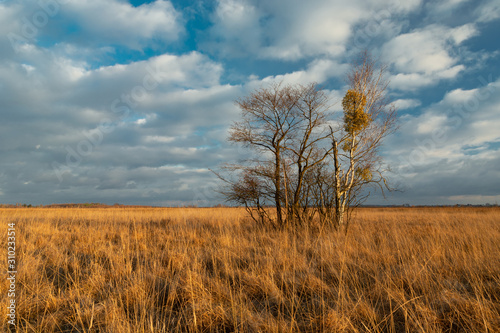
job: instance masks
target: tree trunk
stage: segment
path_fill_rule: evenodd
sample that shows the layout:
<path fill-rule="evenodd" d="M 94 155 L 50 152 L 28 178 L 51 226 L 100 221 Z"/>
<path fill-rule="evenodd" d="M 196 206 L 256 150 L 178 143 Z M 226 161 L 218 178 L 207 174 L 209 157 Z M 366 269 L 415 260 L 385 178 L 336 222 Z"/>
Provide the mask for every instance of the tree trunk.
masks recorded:
<path fill-rule="evenodd" d="M 340 168 L 338 158 L 338 144 L 336 140 L 333 140 L 333 156 L 334 160 L 335 182 L 335 219 L 334 223 L 336 228 L 341 227 L 344 221 L 344 202 L 342 199 L 341 183 L 340 174 Z"/>
<path fill-rule="evenodd" d="M 337 203 L 336 208 L 335 216 L 336 220 L 336 224 L 340 229 L 344 223 L 344 211 L 345 213 L 344 205 L 341 201 L 340 203 Z"/>
<path fill-rule="evenodd" d="M 277 148 L 275 154 L 275 164 L 276 162 L 275 169 L 274 179 L 275 183 L 275 201 L 277 216 L 277 223 L 279 227 L 283 226 L 282 208 L 281 205 L 281 179 L 280 175 L 281 159 L 280 152 L 279 148 Z"/>
<path fill-rule="evenodd" d="M 300 211 L 300 195 L 302 192 L 303 173 L 303 169 L 299 161 L 298 166 L 298 177 L 297 186 L 294 193 L 293 206 L 292 211 L 293 209 L 293 216 L 298 224 L 301 225 L 303 221 L 302 219 L 302 215 Z"/>

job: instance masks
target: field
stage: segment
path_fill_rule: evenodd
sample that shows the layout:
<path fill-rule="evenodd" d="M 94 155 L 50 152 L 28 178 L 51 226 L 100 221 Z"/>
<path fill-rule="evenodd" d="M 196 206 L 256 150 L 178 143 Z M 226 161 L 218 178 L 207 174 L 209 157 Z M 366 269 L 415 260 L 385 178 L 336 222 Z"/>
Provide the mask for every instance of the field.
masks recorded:
<path fill-rule="evenodd" d="M 15 221 L 17 261 L 16 291 L 16 319 L 18 332 L 385 332 L 500 332 L 500 208 L 364 208 L 359 210 L 347 235 L 315 227 L 293 231 L 267 231 L 257 227 L 247 218 L 243 209 L 232 208 L 32 208 L 0 209 L 0 247 L 4 253 L 0 259 L 3 273 L 7 264 L 7 224 Z M 7 313 L 9 281 L 3 277 L 0 282 L 1 332 L 9 332 Z"/>

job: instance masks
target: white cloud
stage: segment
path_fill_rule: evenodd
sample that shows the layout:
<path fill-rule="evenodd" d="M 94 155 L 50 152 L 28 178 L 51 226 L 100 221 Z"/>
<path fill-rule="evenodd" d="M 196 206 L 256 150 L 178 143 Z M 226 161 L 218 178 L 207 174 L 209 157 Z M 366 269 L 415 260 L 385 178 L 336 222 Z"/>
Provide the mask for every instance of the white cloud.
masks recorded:
<path fill-rule="evenodd" d="M 419 4 L 420 0 L 402 2 L 389 0 L 383 2 L 377 1 L 338 1 L 320 0 L 309 2 L 284 0 L 268 2 L 267 6 L 275 16 L 269 26 L 271 45 L 263 49 L 264 55 L 273 58 L 292 60 L 300 59 L 306 57 L 320 55 L 330 57 L 340 57 L 347 49 L 347 45 L 352 42 L 355 27 L 359 24 L 363 24 L 384 15 L 393 16 L 406 13 L 416 8 Z M 382 27 L 388 28 L 385 23 Z M 282 8 L 291 8 L 286 10 Z"/>
<path fill-rule="evenodd" d="M 4 72 L 5 77 L 10 81 L 15 80 L 19 82 L 23 79 L 27 79 L 25 90 L 34 85 L 37 85 L 39 89 L 44 90 L 50 95 L 56 95 L 63 91 L 67 91 L 74 83 L 88 74 L 86 62 L 71 59 L 71 58 L 60 56 L 50 50 L 31 44 L 25 44 L 17 48 L 17 61 L 6 62 L 11 66 L 5 66 L 3 71 L 13 71 L 16 67 L 16 75 L 10 76 Z M 22 73 L 18 73 L 17 68 L 22 69 Z"/>
<path fill-rule="evenodd" d="M 478 89 L 474 89 L 466 90 L 459 88 L 453 90 L 446 93 L 441 103 L 449 106 L 454 105 L 461 103 L 464 103 L 474 97 L 474 95 L 478 93 Z"/>
<path fill-rule="evenodd" d="M 14 31 L 21 23 L 21 19 L 20 15 L 22 12 L 22 6 L 18 4 L 14 4 L 10 3 L 10 4 L 0 2 L 0 22 L 3 24 L 0 24 L 0 31 L 4 37 L 9 33 Z"/>
<path fill-rule="evenodd" d="M 275 31 L 271 36 L 272 41 L 271 45 L 263 48 L 262 53 L 263 57 L 275 58 L 293 60 L 302 58 L 307 56 L 320 55 L 339 56 L 345 49 L 345 45 L 351 33 L 351 25 L 363 16 L 360 9 L 341 5 L 338 3 L 332 3 L 328 4 L 324 2 L 316 6 L 309 6 L 305 7 L 304 5 L 294 6 L 295 11 L 288 10 L 281 13 L 284 15 L 275 20 L 270 27 L 270 31 Z M 284 27 L 279 30 L 279 26 Z"/>
<path fill-rule="evenodd" d="M 500 5 L 498 1 L 496 0 L 486 0 L 481 2 L 479 6 L 475 9 L 474 13 L 478 16 L 478 21 L 483 22 L 489 22 L 498 19 L 500 16 Z"/>
<path fill-rule="evenodd" d="M 443 19 L 443 17 L 447 17 L 453 15 L 457 9 L 464 5 L 472 0 L 443 0 L 439 1 L 427 2 L 425 6 L 428 15 L 436 20 Z"/>
<path fill-rule="evenodd" d="M 424 134 L 426 135 L 431 134 L 436 131 L 443 128 L 446 124 L 447 118 L 445 115 L 437 115 L 430 113 L 428 113 L 421 117 L 420 121 L 416 125 L 416 134 Z"/>
<path fill-rule="evenodd" d="M 397 73 L 391 80 L 391 86 L 396 89 L 403 90 L 412 90 L 437 83 L 441 80 L 455 78 L 461 71 L 465 70 L 465 66 L 461 64 L 457 64 L 461 59 L 451 55 L 452 49 L 478 33 L 473 25 L 467 24 L 456 28 L 449 28 L 438 25 L 430 25 L 423 29 L 418 29 L 406 34 L 400 35 L 385 44 L 383 48 L 383 56 L 386 61 L 394 64 Z"/>
<path fill-rule="evenodd" d="M 256 8 L 251 4 L 243 0 L 219 0 L 214 14 L 212 20 L 216 23 L 209 33 L 216 38 L 221 38 L 225 41 L 223 43 L 215 42 L 210 42 L 209 46 L 214 51 L 224 55 L 225 53 L 236 54 L 240 56 L 245 55 L 241 52 L 257 52 L 260 42 L 259 14 Z"/>
<path fill-rule="evenodd" d="M 87 139 L 89 132 L 95 140 L 112 145 L 119 142 L 124 146 L 133 145 L 160 137 L 192 134 L 198 126 L 211 127 L 232 122 L 233 101 L 237 90 L 230 86 L 220 86 L 221 65 L 196 52 L 177 56 L 166 54 L 130 64 L 107 66 L 89 70 L 85 65 L 57 55 L 48 50 L 31 45 L 29 50 L 22 54 L 23 63 L 6 62 L 0 65 L 0 97 L 3 102 L 2 116 L 5 121 L 0 126 L 0 150 L 32 151 L 35 144 L 44 147 L 36 151 L 46 157 L 49 150 L 52 156 L 51 160 L 43 162 L 50 164 L 54 161 L 65 164 L 66 146 L 76 151 L 79 144 Z M 129 106 L 132 111 L 126 117 L 113 109 L 113 100 L 119 100 L 119 108 L 127 104 L 122 99 L 133 97 L 134 89 L 141 88 L 147 93 L 139 99 L 132 98 Z M 95 132 L 101 121 L 110 121 L 113 132 L 100 139 Z M 91 162 L 100 157 L 106 159 L 97 152 L 103 147 L 93 147 L 93 153 L 85 160 Z M 176 94 L 181 97 L 172 99 Z"/>
<path fill-rule="evenodd" d="M 255 89 L 263 84 L 268 84 L 274 82 L 283 82 L 287 84 L 307 84 L 313 82 L 319 83 L 320 84 L 332 77 L 340 77 L 344 75 L 348 69 L 348 65 L 339 63 L 335 61 L 327 59 L 317 59 L 308 64 L 307 68 L 282 75 L 269 76 L 261 79 L 255 76 L 250 76 L 248 86 Z"/>
<path fill-rule="evenodd" d="M 149 135 L 144 137 L 144 141 L 147 143 L 168 143 L 172 142 L 176 140 L 176 137 L 165 136 L 155 135 Z"/>
<path fill-rule="evenodd" d="M 206 88 L 201 87 L 188 89 L 181 89 L 162 92 L 162 91 L 157 92 L 154 97 L 141 104 L 138 109 L 142 113 L 149 114 L 154 112 L 158 118 L 148 123 L 151 130 L 155 130 L 149 135 L 183 136 L 194 132 L 200 127 L 212 130 L 211 127 L 228 126 L 237 118 L 237 108 L 233 102 L 241 93 L 240 87 L 227 85 L 213 85 L 212 87 Z"/>
<path fill-rule="evenodd" d="M 400 73 L 393 75 L 390 79 L 390 87 L 396 90 L 409 91 L 414 91 L 424 87 L 435 85 L 441 80 L 446 79 L 452 79 L 456 77 L 459 73 L 465 69 L 465 65 L 457 65 L 450 68 L 440 71 L 428 74 L 424 73 Z"/>
<path fill-rule="evenodd" d="M 279 0 L 263 2 L 255 0 L 219 0 L 214 14 L 212 18 L 214 25 L 210 31 L 211 37 L 218 41 L 204 44 L 210 51 L 225 56 L 240 56 L 246 52 L 251 52 L 260 58 L 290 60 L 292 61 L 314 56 L 339 57 L 345 52 L 355 25 L 364 23 L 379 14 L 390 10 L 390 14 L 398 14 L 405 13 L 419 6 L 420 0 L 402 2 L 394 0 L 382 2 L 376 1 L 351 1 L 347 2 L 323 0 L 318 0 L 306 2 L 297 0 Z M 383 23 L 387 29 L 390 24 Z"/>
<path fill-rule="evenodd" d="M 399 99 L 393 102 L 393 103 L 398 110 L 403 110 L 417 107 L 421 105 L 421 101 L 416 99 Z"/>
<path fill-rule="evenodd" d="M 405 90 L 415 90 L 433 83 L 433 79 L 424 75 L 416 73 L 406 74 L 400 73 L 393 76 L 390 80 L 390 84 L 394 89 Z"/>
<path fill-rule="evenodd" d="M 151 3 L 142 5 L 138 7 L 133 7 L 129 3 L 113 0 L 109 1 L 91 0 L 86 1 L 72 0 L 61 9 L 69 15 L 73 17 L 83 30 L 82 34 L 89 35 L 103 42 L 124 44 L 134 48 L 138 48 L 148 43 L 154 38 L 164 41 L 172 41 L 177 39 L 183 30 L 181 23 L 181 15 L 175 10 L 170 1 L 157 0 Z"/>
<path fill-rule="evenodd" d="M 427 73 L 448 68 L 454 61 L 448 54 L 444 47 L 444 41 L 441 36 L 443 28 L 435 27 L 431 29 L 416 31 L 398 36 L 384 46 L 385 57 L 393 61 L 398 71 L 409 73 L 416 72 Z"/>
<path fill-rule="evenodd" d="M 455 28 L 450 30 L 449 34 L 454 41 L 457 45 L 461 44 L 462 42 L 471 38 L 479 34 L 479 32 L 474 24 L 470 23 L 472 24 L 466 24 Z"/>
<path fill-rule="evenodd" d="M 421 115 L 405 115 L 401 120 L 400 136 L 394 137 L 389 150 L 398 164 L 413 168 L 424 165 L 435 170 L 440 170 L 436 165 L 444 160 L 448 163 L 461 163 L 473 152 L 477 161 L 490 159 L 496 154 L 490 155 L 492 150 L 487 148 L 490 144 L 500 142 L 500 134 L 498 130 L 500 126 L 500 115 L 497 111 L 500 107 L 500 98 L 497 92 L 500 91 L 500 79 L 480 86 L 478 81 L 478 88 L 468 90 L 456 89 L 447 93 L 440 102 L 434 104 L 425 109 Z"/>
<path fill-rule="evenodd" d="M 176 11 L 170 1 L 160 0 L 134 7 L 128 2 L 117 0 L 102 1 L 98 0 L 69 0 L 65 1 L 54 1 L 55 6 L 50 5 L 48 10 L 39 4 L 45 4 L 46 1 L 25 2 L 21 5 L 11 5 L 7 7 L 0 3 L 0 32 L 7 28 L 5 35 L 12 33 L 16 35 L 17 40 L 21 39 L 32 43 L 44 36 L 69 44 L 88 45 L 125 45 L 131 48 L 140 49 L 145 46 L 154 46 L 155 42 L 167 43 L 177 40 L 184 31 L 182 15 Z M 37 23 L 41 16 L 45 18 L 43 22 Z M 5 21 L 3 16 L 9 16 Z M 68 34 L 69 29 L 72 33 Z"/>
<path fill-rule="evenodd" d="M 193 52 L 183 55 L 178 55 L 164 54 L 145 60 L 124 65 L 120 64 L 98 68 L 89 74 L 89 80 L 98 80 L 101 82 L 108 80 L 111 82 L 124 82 L 154 86 L 155 81 L 163 86 L 170 86 L 175 85 L 187 88 L 211 86 L 219 83 L 220 76 L 223 70 L 220 64 L 213 62 L 207 57 L 197 52 Z"/>

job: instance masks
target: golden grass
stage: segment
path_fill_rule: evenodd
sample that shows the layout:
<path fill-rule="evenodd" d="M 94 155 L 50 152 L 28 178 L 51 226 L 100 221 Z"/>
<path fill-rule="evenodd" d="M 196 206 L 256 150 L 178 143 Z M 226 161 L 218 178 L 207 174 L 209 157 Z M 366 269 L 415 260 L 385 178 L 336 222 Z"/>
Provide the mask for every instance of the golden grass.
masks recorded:
<path fill-rule="evenodd" d="M 0 249 L 7 249 L 7 222 L 16 222 L 18 272 L 17 277 L 17 332 L 422 332 L 500 332 L 500 208 L 383 208 L 358 210 L 348 236 L 316 228 L 297 231 L 267 231 L 257 227 L 246 217 L 244 210 L 235 208 L 180 209 L 140 208 L 73 209 L 23 208 L 17 209 L 0 209 Z M 7 279 L 0 279 L 0 299 L 2 319 L 0 331 L 7 332 Z M 1 255 L 1 265 L 6 268 L 6 255 Z"/>

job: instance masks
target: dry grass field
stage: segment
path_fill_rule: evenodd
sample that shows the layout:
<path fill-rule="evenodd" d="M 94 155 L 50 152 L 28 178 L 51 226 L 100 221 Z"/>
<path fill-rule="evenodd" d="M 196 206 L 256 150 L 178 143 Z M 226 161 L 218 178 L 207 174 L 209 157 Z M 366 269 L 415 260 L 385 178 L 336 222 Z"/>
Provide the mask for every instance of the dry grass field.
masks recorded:
<path fill-rule="evenodd" d="M 0 209 L 0 243 L 2 272 L 7 266 L 7 224 L 15 221 L 17 250 L 16 312 L 18 332 L 332 332 L 500 332 L 500 208 L 366 208 L 358 210 L 348 236 L 315 227 L 294 231 L 267 231 L 257 227 L 246 217 L 244 210 L 235 208 L 123 208 L 32 208 Z M 1 332 L 10 332 L 7 321 L 8 281 L 3 277 L 0 282 Z"/>

